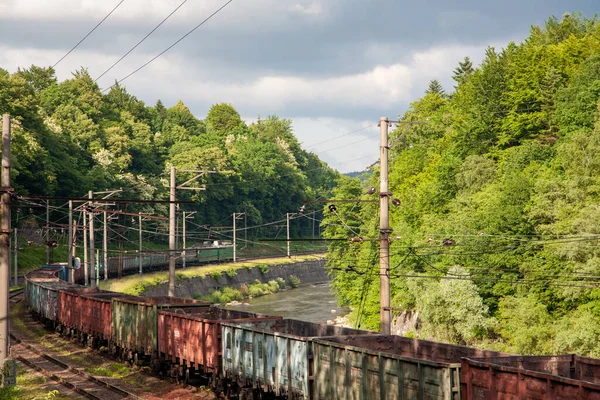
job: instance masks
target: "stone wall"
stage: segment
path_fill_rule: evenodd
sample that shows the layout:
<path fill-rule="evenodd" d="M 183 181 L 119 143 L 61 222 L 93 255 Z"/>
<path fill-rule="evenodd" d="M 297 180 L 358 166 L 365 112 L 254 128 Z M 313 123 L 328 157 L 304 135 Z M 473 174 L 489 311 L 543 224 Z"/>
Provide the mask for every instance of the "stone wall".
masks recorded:
<path fill-rule="evenodd" d="M 212 291 L 226 287 L 230 287 L 239 288 L 242 283 L 251 283 L 258 280 L 264 283 L 277 278 L 281 278 L 287 281 L 289 276 L 293 275 L 299 278 L 302 284 L 309 283 L 319 283 L 330 281 L 325 268 L 325 260 L 311 260 L 292 264 L 276 265 L 268 265 L 268 271 L 264 275 L 258 267 L 246 268 L 241 268 L 236 270 L 236 276 L 230 277 L 224 273 L 217 279 L 210 276 L 203 277 L 176 279 L 175 296 L 191 298 L 201 295 L 205 295 Z M 145 296 L 166 296 L 168 292 L 168 284 L 165 282 L 151 289 L 144 293 Z"/>

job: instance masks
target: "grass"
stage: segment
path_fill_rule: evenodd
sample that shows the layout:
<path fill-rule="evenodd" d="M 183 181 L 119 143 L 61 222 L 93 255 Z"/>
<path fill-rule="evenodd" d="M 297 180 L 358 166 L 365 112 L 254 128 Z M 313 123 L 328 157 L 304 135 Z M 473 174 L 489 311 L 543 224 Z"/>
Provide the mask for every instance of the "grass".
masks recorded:
<path fill-rule="evenodd" d="M 85 371 L 92 374 L 97 375 L 110 377 L 117 378 L 122 378 L 132 373 L 127 367 L 121 364 L 117 363 L 113 363 L 106 367 L 98 367 L 86 368 Z"/>
<path fill-rule="evenodd" d="M 304 261 L 320 259 L 321 257 L 317 255 L 307 255 L 305 256 L 298 256 L 291 259 L 286 257 L 278 258 L 257 260 L 250 262 L 227 263 L 212 265 L 201 266 L 177 270 L 176 279 L 181 280 L 202 277 L 221 277 L 223 273 L 229 275 L 238 270 L 244 268 L 250 269 L 258 265 L 273 265 L 290 264 Z M 141 277 L 137 275 L 128 276 L 121 279 L 113 279 L 106 281 L 101 281 L 99 285 L 101 289 L 109 290 L 134 295 L 139 295 L 163 282 L 168 282 L 168 271 L 162 271 L 145 274 Z"/>
<path fill-rule="evenodd" d="M 32 371 L 24 368 L 21 365 L 17 364 L 17 384 L 13 387 L 6 387 L 0 388 L 0 400 L 11 400 L 15 399 L 30 400 L 64 400 L 69 399 L 72 397 L 62 395 L 56 390 L 52 390 L 47 387 L 47 379 L 43 376 L 39 375 Z"/>

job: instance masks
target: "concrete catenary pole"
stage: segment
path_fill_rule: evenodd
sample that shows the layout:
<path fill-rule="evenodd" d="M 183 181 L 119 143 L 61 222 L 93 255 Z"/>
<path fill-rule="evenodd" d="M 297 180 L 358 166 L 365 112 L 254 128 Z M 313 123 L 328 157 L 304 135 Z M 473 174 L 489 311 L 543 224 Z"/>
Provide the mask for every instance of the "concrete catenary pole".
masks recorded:
<path fill-rule="evenodd" d="M 380 333 L 390 335 L 390 325 L 391 321 L 390 310 L 389 251 L 389 204 L 388 181 L 388 132 L 389 120 L 385 117 L 381 117 L 379 122 L 380 132 L 380 272 Z"/>
<path fill-rule="evenodd" d="M 89 256 L 91 279 L 91 287 L 97 287 L 98 282 L 97 281 L 96 267 L 95 256 L 95 243 L 94 220 L 94 215 L 93 211 L 89 211 Z M 93 192 L 90 190 L 88 193 L 88 198 L 91 200 L 93 197 Z M 90 207 L 92 207 L 92 203 L 90 200 Z"/>
<path fill-rule="evenodd" d="M 68 242 L 67 252 L 68 252 L 67 262 L 69 274 L 69 282 L 74 283 L 74 270 L 72 249 L 73 245 L 73 236 L 74 232 L 73 227 L 73 201 L 69 199 L 69 219 Z"/>
<path fill-rule="evenodd" d="M 103 264 L 104 280 L 108 280 L 108 245 L 107 222 L 107 212 L 104 212 L 103 215 Z"/>
<path fill-rule="evenodd" d="M 175 296 L 175 255 L 176 245 L 175 236 L 176 214 L 176 209 L 175 205 L 176 197 L 176 181 L 175 177 L 176 171 L 174 166 L 171 166 L 170 177 L 170 202 L 169 225 L 169 273 L 168 296 Z"/>
<path fill-rule="evenodd" d="M 6 360 L 9 355 L 9 293 L 11 261 L 10 246 L 11 222 L 10 197 L 10 139 L 11 135 L 10 120 L 10 114 L 3 115 L 2 140 L 1 186 L 2 186 L 1 202 L 0 253 L 0 367 L 4 367 Z"/>
<path fill-rule="evenodd" d="M 49 225 L 49 200 L 46 200 L 46 222 L 45 231 L 46 251 L 46 264 L 47 266 L 50 262 L 50 256 L 49 237 L 49 232 L 50 234 Z"/>
<path fill-rule="evenodd" d="M 287 234 L 287 257 L 290 258 L 290 213 L 286 213 L 287 229 L 286 228 Z"/>
<path fill-rule="evenodd" d="M 18 284 L 18 231 L 16 227 L 14 230 L 14 285 L 17 286 Z"/>
<path fill-rule="evenodd" d="M 236 224 L 237 214 L 235 213 L 233 213 L 233 262 L 235 263 L 237 260 L 237 253 L 236 248 L 237 250 L 236 235 Z"/>
<path fill-rule="evenodd" d="M 85 210 L 85 206 L 84 204 L 83 211 L 83 253 L 84 261 L 83 259 L 84 279 L 84 284 L 89 287 L 90 282 L 89 275 L 88 252 L 87 224 L 87 213 Z"/>
<path fill-rule="evenodd" d="M 184 210 L 182 213 L 183 217 L 182 226 L 182 264 L 183 268 L 186 268 L 186 251 L 185 253 L 186 247 L 186 213 Z"/>
<path fill-rule="evenodd" d="M 138 216 L 139 220 L 139 251 L 138 255 L 139 267 L 139 274 L 141 277 L 143 273 L 143 269 L 142 248 L 142 216 L 141 214 Z"/>

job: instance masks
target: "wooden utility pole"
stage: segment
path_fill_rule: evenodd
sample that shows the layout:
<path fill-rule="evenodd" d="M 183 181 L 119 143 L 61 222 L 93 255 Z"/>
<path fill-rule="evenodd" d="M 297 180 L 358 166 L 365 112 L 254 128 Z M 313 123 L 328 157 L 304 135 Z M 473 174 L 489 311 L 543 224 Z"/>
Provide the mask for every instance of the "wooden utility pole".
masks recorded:
<path fill-rule="evenodd" d="M 10 142 L 11 138 L 10 115 L 3 115 L 2 138 L 1 187 L 1 192 L 0 255 L 0 367 L 4 368 L 9 354 L 9 293 L 11 261 L 10 246 L 11 225 L 10 194 L 12 190 L 10 180 Z"/>
<path fill-rule="evenodd" d="M 14 286 L 18 286 L 18 231 L 16 227 L 14 230 Z"/>
<path fill-rule="evenodd" d="M 168 296 L 172 297 L 175 296 L 175 247 L 175 234 L 176 212 L 175 208 L 176 194 L 176 180 L 175 176 L 176 172 L 175 167 L 171 165 L 170 176 L 170 197 L 169 228 L 169 273 Z"/>
<path fill-rule="evenodd" d="M 169 273 L 168 296 L 173 297 L 175 294 L 175 253 L 177 249 L 176 244 L 176 224 L 177 220 L 176 215 L 176 189 L 197 190 L 205 190 L 205 187 L 190 187 L 186 185 L 204 175 L 208 173 L 214 173 L 217 171 L 191 170 L 182 170 L 178 172 L 191 172 L 197 174 L 180 185 L 176 185 L 176 170 L 174 166 L 171 166 L 170 181 L 170 201 L 169 224 Z"/>
<path fill-rule="evenodd" d="M 290 258 L 290 214 L 292 213 L 286 213 L 286 222 L 287 222 L 286 226 L 287 236 L 287 257 Z"/>
<path fill-rule="evenodd" d="M 96 272 L 95 251 L 95 245 L 94 222 L 94 213 L 92 209 L 89 213 L 89 257 L 90 265 L 91 283 L 91 287 L 97 287 L 98 282 L 96 278 L 97 276 Z M 93 193 L 91 190 L 87 193 L 90 200 L 93 198 Z M 89 204 L 92 208 L 92 204 L 91 200 Z"/>
<path fill-rule="evenodd" d="M 380 333 L 389 335 L 391 331 L 390 292 L 389 261 L 389 207 L 388 178 L 388 134 L 389 120 L 385 117 L 381 117 L 379 122 L 380 132 L 380 231 Z"/>
<path fill-rule="evenodd" d="M 73 201 L 69 200 L 69 221 L 68 242 L 67 252 L 68 252 L 67 262 L 69 274 L 69 282 L 74 283 L 74 270 L 72 249 L 73 245 L 73 233 L 74 235 L 73 226 Z"/>
<path fill-rule="evenodd" d="M 138 216 L 139 220 L 139 251 L 138 255 L 139 267 L 139 275 L 142 276 L 143 271 L 142 246 L 142 216 L 141 214 Z"/>
<path fill-rule="evenodd" d="M 47 266 L 50 262 L 50 256 L 49 235 L 50 231 L 49 224 L 49 200 L 46 200 L 46 221 L 45 232 L 46 252 L 46 264 Z"/>
<path fill-rule="evenodd" d="M 108 246 L 107 223 L 107 212 L 104 212 L 103 215 L 103 261 L 104 281 L 108 280 Z"/>
<path fill-rule="evenodd" d="M 85 203 L 82 208 L 83 222 L 83 253 L 84 259 L 83 263 L 84 275 L 84 284 L 88 287 L 90 283 L 89 274 L 88 252 L 87 228 L 87 213 L 85 210 Z"/>

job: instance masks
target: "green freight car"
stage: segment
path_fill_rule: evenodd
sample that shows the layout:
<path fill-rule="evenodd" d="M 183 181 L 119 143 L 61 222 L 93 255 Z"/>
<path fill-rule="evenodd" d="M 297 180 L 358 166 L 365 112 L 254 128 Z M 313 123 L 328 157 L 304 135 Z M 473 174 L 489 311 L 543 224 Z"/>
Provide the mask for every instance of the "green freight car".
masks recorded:
<path fill-rule="evenodd" d="M 158 310 L 184 311 L 190 307 L 207 307 L 211 304 L 193 300 L 171 297 L 140 297 L 136 298 L 112 298 L 112 337 L 111 346 L 124 352 L 130 352 L 135 354 L 156 356 L 158 347 Z"/>
<path fill-rule="evenodd" d="M 391 335 L 359 335 L 355 336 L 321 338 L 313 341 L 314 367 L 314 399 L 319 400 L 397 400 L 401 399 L 430 400 L 458 400 L 462 398 L 460 382 L 461 382 L 461 357 L 495 357 L 507 355 L 503 353 Z"/>

